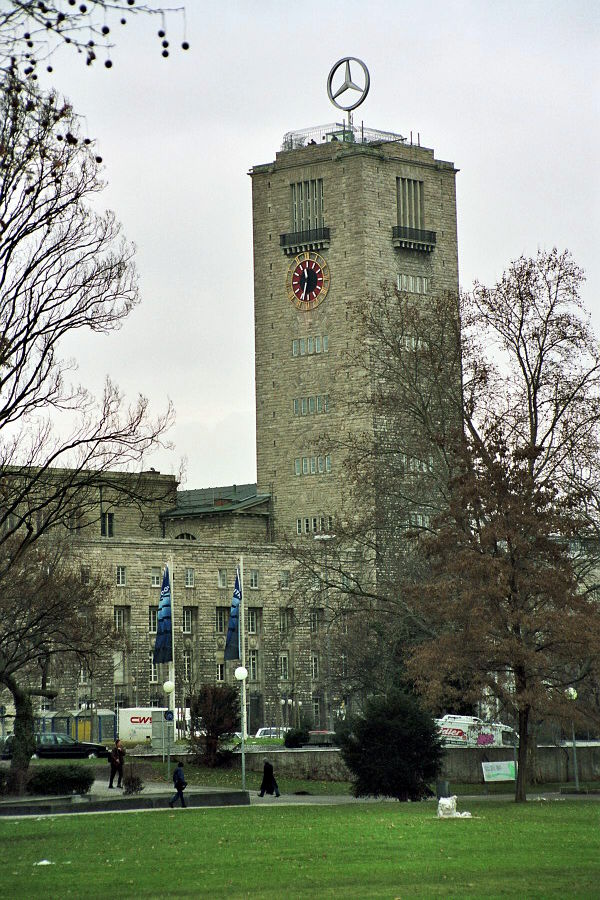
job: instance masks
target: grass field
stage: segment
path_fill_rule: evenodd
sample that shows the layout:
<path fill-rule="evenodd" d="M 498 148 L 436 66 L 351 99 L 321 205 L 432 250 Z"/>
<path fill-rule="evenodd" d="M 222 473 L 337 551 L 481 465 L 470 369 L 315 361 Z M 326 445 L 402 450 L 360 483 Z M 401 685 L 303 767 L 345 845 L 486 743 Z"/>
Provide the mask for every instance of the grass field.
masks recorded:
<path fill-rule="evenodd" d="M 600 864 L 598 849 L 600 803 L 565 800 L 522 805 L 489 801 L 471 803 L 472 819 L 437 820 L 435 803 L 410 804 L 384 803 L 347 806 L 291 807 L 278 806 L 217 809 L 193 809 L 142 813 L 91 815 L 0 821 L 0 895 L 12 898 L 134 898 L 196 897 L 205 898 L 301 898 L 518 897 L 598 897 Z M 53 865 L 34 865 L 45 858 Z"/>

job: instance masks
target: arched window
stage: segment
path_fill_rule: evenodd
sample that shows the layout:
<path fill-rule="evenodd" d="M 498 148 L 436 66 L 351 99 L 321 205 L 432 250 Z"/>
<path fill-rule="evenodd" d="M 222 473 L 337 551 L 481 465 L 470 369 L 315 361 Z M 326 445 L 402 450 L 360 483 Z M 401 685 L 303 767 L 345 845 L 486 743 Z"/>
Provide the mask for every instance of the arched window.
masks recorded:
<path fill-rule="evenodd" d="M 196 540 L 196 537 L 190 533 L 184 532 L 186 533 L 177 534 L 176 539 L 182 540 L 186 540 L 191 541 Z"/>

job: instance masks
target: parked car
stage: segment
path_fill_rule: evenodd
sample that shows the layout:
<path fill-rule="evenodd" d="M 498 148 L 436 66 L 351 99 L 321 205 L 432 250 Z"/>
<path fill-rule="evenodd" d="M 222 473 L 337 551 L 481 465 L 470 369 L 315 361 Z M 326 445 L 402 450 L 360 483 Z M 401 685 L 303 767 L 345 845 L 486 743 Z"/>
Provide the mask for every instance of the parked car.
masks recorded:
<path fill-rule="evenodd" d="M 257 730 L 255 737 L 258 738 L 283 738 L 290 729 L 289 727 L 281 726 L 272 726 L 270 727 L 262 727 Z"/>
<path fill-rule="evenodd" d="M 108 750 L 106 746 L 98 743 L 78 741 L 66 734 L 58 733 L 35 733 L 36 750 L 32 758 L 85 758 L 108 757 Z M 1 759 L 12 759 L 12 748 L 14 740 L 14 735 L 9 735 L 6 740 L 2 749 Z"/>

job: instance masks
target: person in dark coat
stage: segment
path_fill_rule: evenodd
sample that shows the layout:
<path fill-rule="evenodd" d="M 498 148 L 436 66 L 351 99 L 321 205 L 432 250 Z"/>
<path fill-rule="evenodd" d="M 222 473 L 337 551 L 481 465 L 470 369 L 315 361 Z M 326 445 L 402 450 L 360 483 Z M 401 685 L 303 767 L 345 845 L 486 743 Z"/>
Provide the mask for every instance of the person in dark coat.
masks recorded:
<path fill-rule="evenodd" d="M 265 757 L 264 762 L 263 777 L 258 796 L 263 797 L 265 793 L 272 795 L 274 792 L 276 797 L 280 796 L 278 785 L 275 779 L 273 766 Z"/>
<path fill-rule="evenodd" d="M 174 807 L 174 802 L 179 798 L 181 802 L 181 806 L 185 809 L 186 805 L 183 794 L 183 791 L 188 784 L 185 780 L 183 762 L 180 761 L 174 771 L 173 776 L 173 781 L 175 792 L 168 805 L 172 808 Z"/>
<path fill-rule="evenodd" d="M 121 741 L 117 739 L 114 746 L 109 753 L 110 777 L 108 788 L 113 789 L 114 785 L 113 784 L 115 774 L 118 774 L 118 781 L 117 788 L 122 788 L 122 783 L 124 767 L 125 751 Z"/>

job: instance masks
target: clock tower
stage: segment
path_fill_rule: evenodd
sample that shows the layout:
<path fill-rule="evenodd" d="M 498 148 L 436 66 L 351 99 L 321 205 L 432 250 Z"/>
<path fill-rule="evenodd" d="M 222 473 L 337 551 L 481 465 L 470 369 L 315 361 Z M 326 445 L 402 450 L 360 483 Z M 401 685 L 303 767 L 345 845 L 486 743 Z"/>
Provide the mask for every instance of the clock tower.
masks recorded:
<path fill-rule="evenodd" d="M 417 302 L 427 302 L 427 295 L 458 292 L 455 168 L 453 163 L 436 159 L 434 151 L 397 134 L 355 126 L 349 121 L 286 134 L 274 162 L 252 167 L 256 385 L 257 491 L 272 496 L 275 539 L 331 532 L 346 503 L 343 452 L 331 438 L 346 428 L 369 385 L 363 370 L 353 362 L 359 354 L 358 310 L 386 283 L 415 296 Z M 329 77 L 328 91 L 333 103 L 346 88 L 361 90 L 352 80 L 350 67 L 367 69 L 359 60 L 341 60 L 347 78 L 336 92 Z M 358 414 L 355 425 L 363 433 L 373 424 Z"/>

